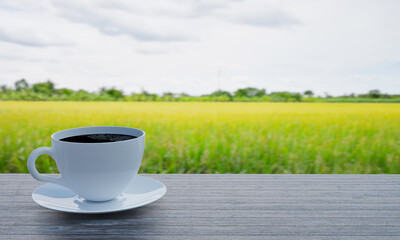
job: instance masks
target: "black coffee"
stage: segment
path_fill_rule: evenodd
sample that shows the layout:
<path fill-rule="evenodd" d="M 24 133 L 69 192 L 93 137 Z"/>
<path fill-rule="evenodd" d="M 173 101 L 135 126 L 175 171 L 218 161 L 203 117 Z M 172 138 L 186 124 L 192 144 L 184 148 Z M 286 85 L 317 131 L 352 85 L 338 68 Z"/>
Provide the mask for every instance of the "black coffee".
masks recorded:
<path fill-rule="evenodd" d="M 98 143 L 115 142 L 128 140 L 136 138 L 135 136 L 120 134 L 88 134 L 84 135 L 79 135 L 63 138 L 59 140 L 61 141 L 79 143 Z"/>

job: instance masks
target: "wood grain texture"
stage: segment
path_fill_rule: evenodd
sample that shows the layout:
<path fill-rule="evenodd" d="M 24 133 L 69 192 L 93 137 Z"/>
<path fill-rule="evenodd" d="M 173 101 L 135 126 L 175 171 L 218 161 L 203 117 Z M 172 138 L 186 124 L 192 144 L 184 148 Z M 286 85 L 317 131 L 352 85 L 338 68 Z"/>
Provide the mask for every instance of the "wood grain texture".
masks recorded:
<path fill-rule="evenodd" d="M 26 174 L 0 174 L 0 239 L 136 239 L 271 239 L 277 240 L 286 239 L 294 239 L 298 240 L 309 239 L 381 239 L 385 240 L 400 239 L 400 175 L 224 175 L 174 175 L 145 175 L 162 181 L 168 187 L 167 194 L 157 202 L 140 208 L 118 213 L 94 215 L 69 214 L 46 209 L 34 203 L 31 198 L 32 191 L 41 184 Z"/>

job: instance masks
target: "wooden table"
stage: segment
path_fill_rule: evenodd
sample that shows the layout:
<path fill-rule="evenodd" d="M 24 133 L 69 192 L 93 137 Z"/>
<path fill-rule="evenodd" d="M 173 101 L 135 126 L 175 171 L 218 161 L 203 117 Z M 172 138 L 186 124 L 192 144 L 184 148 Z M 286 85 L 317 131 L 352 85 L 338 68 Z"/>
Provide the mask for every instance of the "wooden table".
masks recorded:
<path fill-rule="evenodd" d="M 145 175 L 163 181 L 168 189 L 167 194 L 157 202 L 140 208 L 119 213 L 96 215 L 84 215 L 64 213 L 46 209 L 34 203 L 31 198 L 32 191 L 41 184 L 26 174 L 0 174 L 0 239 L 177 239 L 298 239 L 353 239 L 400 239 L 400 175 L 224 175 Z"/>

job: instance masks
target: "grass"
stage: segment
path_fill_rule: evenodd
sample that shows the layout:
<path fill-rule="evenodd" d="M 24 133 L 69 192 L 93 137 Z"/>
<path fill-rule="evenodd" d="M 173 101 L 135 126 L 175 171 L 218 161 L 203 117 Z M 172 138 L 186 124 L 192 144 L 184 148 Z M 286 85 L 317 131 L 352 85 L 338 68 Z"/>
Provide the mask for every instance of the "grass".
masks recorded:
<path fill-rule="evenodd" d="M 315 99 L 315 102 L 337 103 L 400 103 L 400 98 L 393 98 L 389 99 L 381 98 L 373 99 L 375 98 L 351 98 L 337 97 L 334 97 L 330 98 L 319 98 Z"/>
<path fill-rule="evenodd" d="M 149 102 L 144 103 L 132 102 L 0 102 L 0 172 L 27 172 L 26 160 L 32 150 L 41 146 L 51 146 L 50 135 L 56 131 L 76 127 L 102 125 L 128 126 L 143 129 L 146 133 L 146 148 L 140 172 L 151 173 L 400 173 L 400 104 L 394 104 L 276 103 L 163 103 Z M 42 156 L 37 162 L 38 169 L 42 172 L 57 172 L 56 163 L 47 156 Z"/>

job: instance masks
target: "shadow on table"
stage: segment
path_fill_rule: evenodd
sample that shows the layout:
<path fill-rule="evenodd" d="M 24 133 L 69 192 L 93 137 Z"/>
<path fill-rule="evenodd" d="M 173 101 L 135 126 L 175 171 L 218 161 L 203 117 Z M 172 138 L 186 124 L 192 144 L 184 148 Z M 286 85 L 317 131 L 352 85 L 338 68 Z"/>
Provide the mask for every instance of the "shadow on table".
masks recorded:
<path fill-rule="evenodd" d="M 157 232 L 157 227 L 164 219 L 157 214 L 160 210 L 157 204 L 153 204 L 135 209 L 120 212 L 104 214 L 77 214 L 58 212 L 53 211 L 46 213 L 48 215 L 48 222 L 43 222 L 35 229 L 38 231 L 33 234 L 40 235 L 42 239 L 63 239 L 70 238 L 71 235 L 89 238 L 96 235 L 96 238 L 111 234 L 116 236 L 131 235 L 140 235 L 148 233 L 153 233 Z"/>

